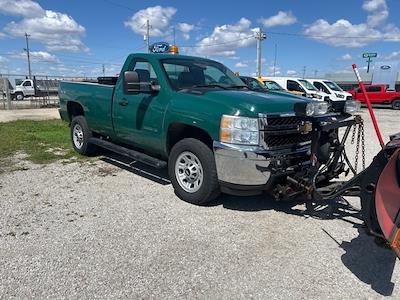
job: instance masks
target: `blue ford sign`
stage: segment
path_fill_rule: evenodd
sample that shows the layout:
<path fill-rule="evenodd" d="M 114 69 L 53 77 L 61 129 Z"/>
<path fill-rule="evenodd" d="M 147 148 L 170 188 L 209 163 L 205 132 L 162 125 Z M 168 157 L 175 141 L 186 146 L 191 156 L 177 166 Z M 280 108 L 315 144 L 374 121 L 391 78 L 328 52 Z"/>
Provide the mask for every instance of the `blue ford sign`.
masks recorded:
<path fill-rule="evenodd" d="M 170 45 L 168 43 L 164 42 L 158 42 L 149 46 L 149 48 L 150 52 L 155 53 L 165 53 L 169 52 L 170 48 Z"/>
<path fill-rule="evenodd" d="M 383 70 L 389 70 L 391 67 L 392 66 L 386 65 L 382 65 L 381 68 Z"/>

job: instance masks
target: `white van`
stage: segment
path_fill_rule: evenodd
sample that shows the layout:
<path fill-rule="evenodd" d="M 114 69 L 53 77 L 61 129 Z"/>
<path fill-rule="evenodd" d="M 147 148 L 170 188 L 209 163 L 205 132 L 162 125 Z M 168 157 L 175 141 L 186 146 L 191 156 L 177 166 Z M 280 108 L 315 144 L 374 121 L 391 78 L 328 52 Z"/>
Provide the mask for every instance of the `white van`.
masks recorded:
<path fill-rule="evenodd" d="M 301 95 L 319 101 L 329 101 L 330 98 L 329 95 L 316 89 L 310 82 L 305 79 L 301 79 L 289 77 L 271 77 L 272 81 L 273 80 L 290 92 L 297 95 Z"/>
<path fill-rule="evenodd" d="M 328 94 L 331 100 L 334 101 L 338 101 L 351 100 L 353 96 L 349 93 L 344 91 L 334 82 L 329 80 L 321 79 L 306 79 L 310 82 L 320 91 L 323 91 L 324 93 Z"/>

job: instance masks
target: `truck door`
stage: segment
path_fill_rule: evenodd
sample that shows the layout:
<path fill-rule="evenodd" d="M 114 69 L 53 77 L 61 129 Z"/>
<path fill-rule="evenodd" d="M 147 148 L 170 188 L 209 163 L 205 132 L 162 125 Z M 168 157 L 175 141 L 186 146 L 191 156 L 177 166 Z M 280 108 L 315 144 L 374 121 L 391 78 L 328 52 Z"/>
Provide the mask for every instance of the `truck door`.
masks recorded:
<path fill-rule="evenodd" d="M 382 98 L 383 94 L 381 91 L 382 87 L 380 86 L 367 86 L 366 89 L 369 99 L 372 103 L 380 103 L 384 101 L 383 96 Z"/>
<path fill-rule="evenodd" d="M 34 96 L 34 88 L 32 82 L 32 80 L 25 80 L 21 85 L 21 89 L 25 97 L 26 96 Z"/>
<path fill-rule="evenodd" d="M 113 103 L 113 123 L 115 136 L 124 143 L 142 148 L 150 151 L 157 152 L 162 151 L 162 143 L 160 142 L 164 111 L 166 107 L 168 99 L 163 93 L 163 89 L 156 93 L 151 91 L 139 92 L 132 94 L 125 94 L 123 87 L 123 77 L 118 82 L 114 92 Z M 159 82 L 159 81 L 151 63 L 141 58 L 137 58 L 132 61 L 128 71 L 136 71 L 139 75 L 140 82 Z"/>

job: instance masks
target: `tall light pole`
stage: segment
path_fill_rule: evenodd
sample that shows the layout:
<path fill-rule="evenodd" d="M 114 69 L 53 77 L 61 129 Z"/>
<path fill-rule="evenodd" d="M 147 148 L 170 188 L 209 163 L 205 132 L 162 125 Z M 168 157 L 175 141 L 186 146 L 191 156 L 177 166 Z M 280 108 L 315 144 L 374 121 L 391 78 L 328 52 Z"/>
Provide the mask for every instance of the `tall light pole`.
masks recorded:
<path fill-rule="evenodd" d="M 25 32 L 26 48 L 23 49 L 26 51 L 28 63 L 28 69 L 29 79 L 33 78 L 32 77 L 31 70 L 30 55 L 29 44 L 29 39 L 30 35 L 26 33 Z"/>
<path fill-rule="evenodd" d="M 262 44 L 261 46 L 262 41 L 266 39 L 266 35 L 262 30 L 260 27 L 259 30 L 256 34 L 257 44 L 257 77 L 260 78 L 261 78 L 261 74 L 262 68 L 261 69 L 262 63 Z"/>

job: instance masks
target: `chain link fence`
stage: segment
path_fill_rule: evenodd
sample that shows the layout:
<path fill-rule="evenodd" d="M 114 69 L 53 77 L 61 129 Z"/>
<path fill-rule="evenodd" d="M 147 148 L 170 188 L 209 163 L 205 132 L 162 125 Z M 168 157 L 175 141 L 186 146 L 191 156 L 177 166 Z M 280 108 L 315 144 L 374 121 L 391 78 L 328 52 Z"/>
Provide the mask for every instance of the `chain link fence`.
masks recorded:
<path fill-rule="evenodd" d="M 69 77 L 45 75 L 36 75 L 29 79 L 26 75 L 16 74 L 0 74 L 0 110 L 31 109 L 38 108 L 55 107 L 59 107 L 59 95 L 58 93 L 60 81 L 75 81 L 80 82 L 95 81 L 97 78 L 81 77 Z"/>

